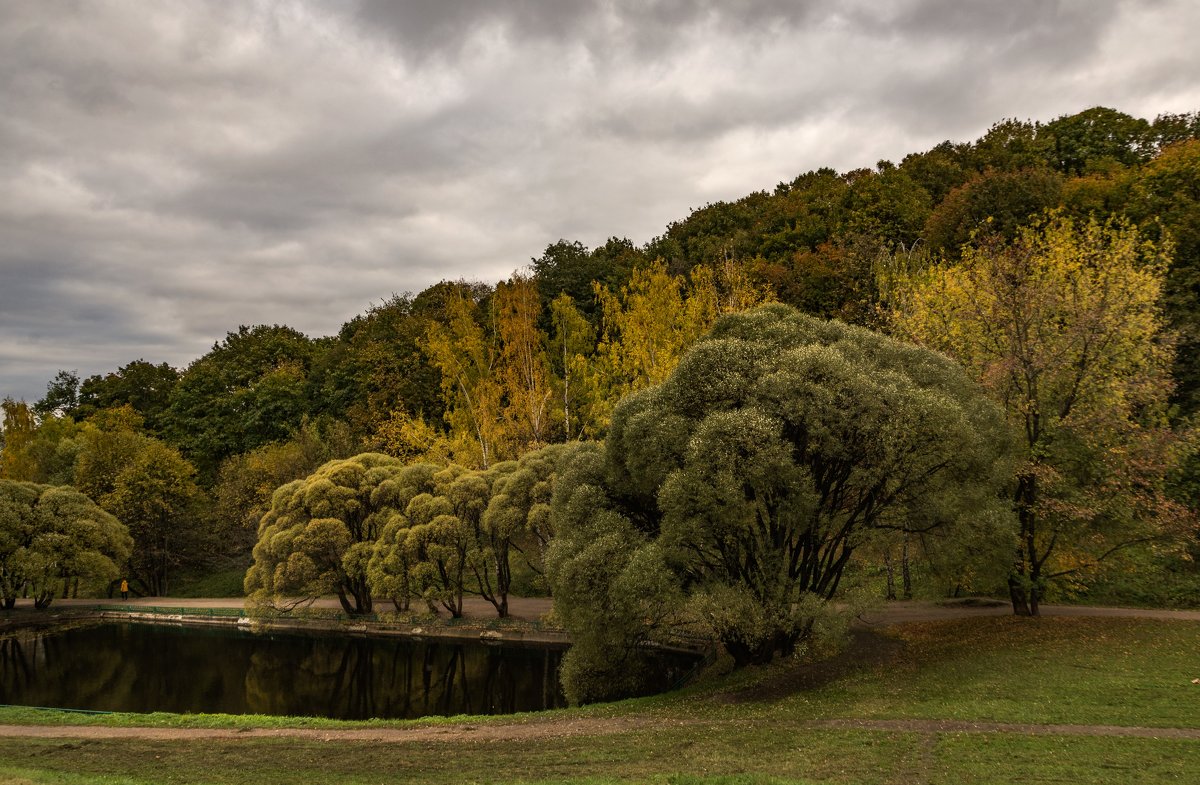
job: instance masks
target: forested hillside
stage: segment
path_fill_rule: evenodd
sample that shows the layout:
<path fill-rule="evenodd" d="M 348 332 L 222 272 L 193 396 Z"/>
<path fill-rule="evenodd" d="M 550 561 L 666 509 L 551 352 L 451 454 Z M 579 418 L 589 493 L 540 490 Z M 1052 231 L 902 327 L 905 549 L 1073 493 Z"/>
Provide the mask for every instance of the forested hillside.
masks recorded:
<path fill-rule="evenodd" d="M 5 400 L 0 478 L 77 487 L 128 526 L 134 539 L 129 572 L 142 593 L 166 593 L 180 569 L 203 570 L 227 562 L 247 566 L 258 527 L 277 489 L 332 461 L 372 451 L 400 461 L 483 471 L 551 444 L 605 439 L 620 399 L 666 382 L 684 354 L 722 316 L 776 300 L 809 314 L 892 333 L 949 354 L 979 380 L 1028 437 L 1023 509 L 1048 503 L 1075 540 L 1047 545 L 1041 530 L 1023 530 L 1020 575 L 1037 586 L 1053 572 L 1073 578 L 1130 543 L 1155 543 L 1159 533 L 1129 520 L 1186 528 L 1200 498 L 1200 460 L 1192 423 L 1200 408 L 1200 113 L 1139 119 L 1103 107 L 1045 122 L 1003 120 L 974 142 L 950 142 L 861 170 L 813 170 L 732 202 L 705 204 L 643 244 L 618 236 L 595 248 L 560 238 L 503 282 L 444 281 L 419 293 L 390 294 L 328 337 L 308 337 L 284 325 L 235 326 L 204 355 L 181 370 L 143 358 L 88 379 L 63 369 L 38 402 Z M 1063 346 L 998 345 L 990 329 L 1012 313 L 1000 302 L 981 323 L 982 301 L 1023 275 L 1011 302 L 1027 302 L 1058 284 L 1075 293 L 1017 317 L 1016 334 L 1029 326 L 1070 337 Z M 1199 550 L 1194 534 L 1173 534 L 1192 547 L 1151 553 L 1156 569 L 1184 570 Z M 1075 268 L 1036 267 L 1027 260 L 1064 257 L 1090 260 Z M 1042 381 L 1006 386 L 1015 368 L 1038 369 Z M 922 558 L 953 561 L 953 554 L 931 548 Z M 1117 291 L 1140 293 L 1112 308 Z"/>

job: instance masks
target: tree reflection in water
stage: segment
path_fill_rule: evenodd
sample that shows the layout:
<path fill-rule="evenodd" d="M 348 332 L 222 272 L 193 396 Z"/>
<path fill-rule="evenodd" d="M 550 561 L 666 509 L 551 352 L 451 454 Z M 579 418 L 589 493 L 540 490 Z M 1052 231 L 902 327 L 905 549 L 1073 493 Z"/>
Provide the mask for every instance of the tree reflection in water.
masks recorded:
<path fill-rule="evenodd" d="M 271 633 L 257 634 L 229 629 L 132 624 L 107 624 L 0 641 L 0 703 L 106 710 L 251 713 L 355 718 L 507 713 L 563 706 L 556 680 L 561 651 L 461 643 L 442 644 L 415 642 L 402 639 Z"/>

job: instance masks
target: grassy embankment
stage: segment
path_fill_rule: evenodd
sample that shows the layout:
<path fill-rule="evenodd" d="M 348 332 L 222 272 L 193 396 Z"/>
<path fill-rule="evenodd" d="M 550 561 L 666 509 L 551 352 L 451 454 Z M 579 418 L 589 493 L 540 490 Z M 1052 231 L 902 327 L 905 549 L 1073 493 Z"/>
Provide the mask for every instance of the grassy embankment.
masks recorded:
<path fill-rule="evenodd" d="M 1054 618 L 1023 620 L 1002 617 L 910 625 L 847 654 L 844 667 L 783 665 L 716 678 L 679 694 L 514 719 L 539 728 L 515 740 L 483 741 L 464 730 L 448 741 L 399 742 L 278 739 L 206 739 L 202 741 L 0 739 L 0 783 L 182 783 L 556 782 L 589 783 L 644 781 L 668 783 L 1000 783 L 1023 782 L 1120 783 L 1194 782 L 1200 780 L 1200 740 L 1051 734 L 940 732 L 920 725 L 921 720 L 1200 728 L 1200 649 L 1200 623 L 1120 619 Z M 364 727 L 361 723 L 250 718 L 112 715 L 90 721 L 112 724 L 167 724 L 218 727 Z M 813 727 L 813 723 L 834 718 L 912 721 L 894 730 Z M 78 722 L 79 717 L 0 711 L 0 722 Z M 515 720 L 473 718 L 471 726 Z"/>

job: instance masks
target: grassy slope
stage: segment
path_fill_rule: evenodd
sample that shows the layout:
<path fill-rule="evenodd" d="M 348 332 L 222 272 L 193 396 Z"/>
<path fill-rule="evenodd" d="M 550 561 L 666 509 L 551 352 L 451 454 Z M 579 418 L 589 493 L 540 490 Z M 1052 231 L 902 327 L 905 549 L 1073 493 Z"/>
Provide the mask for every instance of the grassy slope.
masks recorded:
<path fill-rule="evenodd" d="M 554 782 L 770 783 L 777 782 L 890 783 L 894 782 L 995 783 L 1046 781 L 1112 783 L 1190 782 L 1200 780 L 1200 741 L 1184 740 L 829 730 L 804 727 L 810 719 L 828 717 L 963 719 L 990 721 L 1200 727 L 1200 668 L 1200 623 L 1138 620 L 1071 618 L 1025 620 L 992 618 L 905 626 L 898 633 L 901 643 L 821 687 L 800 690 L 808 670 L 790 664 L 718 679 L 679 694 L 561 713 L 562 717 L 635 715 L 657 719 L 655 725 L 612 735 L 539 738 L 527 741 L 396 744 L 298 741 L 294 739 L 185 742 L 0 739 L 0 783 L 183 783 Z M 195 718 L 198 724 L 229 724 L 228 717 Z M 0 712 L 0 723 L 24 719 L 20 714 Z M 280 724 L 248 718 L 233 724 Z M 129 724 L 129 716 L 103 720 Z"/>

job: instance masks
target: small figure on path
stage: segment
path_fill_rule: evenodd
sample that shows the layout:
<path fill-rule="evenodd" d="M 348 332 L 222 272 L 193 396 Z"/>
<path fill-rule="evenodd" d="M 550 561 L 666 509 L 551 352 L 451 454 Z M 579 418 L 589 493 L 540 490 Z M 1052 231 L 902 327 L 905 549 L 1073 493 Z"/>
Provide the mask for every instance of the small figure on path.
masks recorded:
<path fill-rule="evenodd" d="M 129 587 L 127 579 L 122 578 L 120 585 L 122 600 L 127 600 L 128 598 Z"/>

